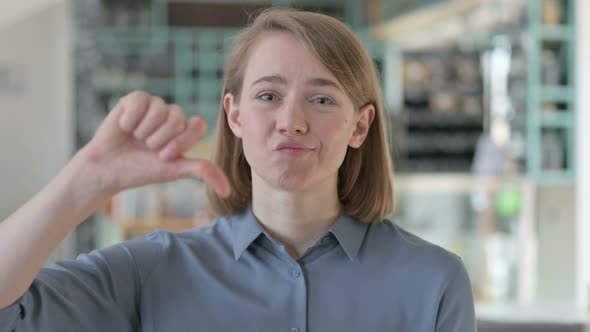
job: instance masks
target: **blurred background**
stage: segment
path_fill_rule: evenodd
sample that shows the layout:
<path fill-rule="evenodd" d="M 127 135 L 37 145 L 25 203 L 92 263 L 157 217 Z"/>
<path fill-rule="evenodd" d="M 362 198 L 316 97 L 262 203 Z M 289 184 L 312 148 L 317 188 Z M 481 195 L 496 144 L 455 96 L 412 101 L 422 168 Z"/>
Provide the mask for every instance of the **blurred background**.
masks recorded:
<path fill-rule="evenodd" d="M 583 331 L 589 318 L 590 276 L 590 152 L 590 96 L 590 69 L 585 60 L 590 58 L 590 1 L 582 0 L 215 0 L 1 0 L 0 5 L 0 143 L 0 220 L 4 219 L 44 186 L 89 139 L 118 98 L 133 90 L 142 89 L 183 106 L 185 113 L 202 115 L 214 129 L 220 100 L 224 61 L 230 49 L 232 37 L 254 14 L 269 6 L 302 8 L 335 16 L 350 25 L 369 50 L 379 70 L 384 91 L 384 105 L 390 128 L 395 169 L 397 210 L 391 219 L 414 233 L 462 256 L 471 277 L 476 299 L 480 331 Z M 159 229 L 178 232 L 210 222 L 202 185 L 191 179 L 133 189 L 118 194 L 69 236 L 52 256 L 52 260 L 66 259 Z M 213 131 L 188 154 L 208 158 L 214 135 Z"/>

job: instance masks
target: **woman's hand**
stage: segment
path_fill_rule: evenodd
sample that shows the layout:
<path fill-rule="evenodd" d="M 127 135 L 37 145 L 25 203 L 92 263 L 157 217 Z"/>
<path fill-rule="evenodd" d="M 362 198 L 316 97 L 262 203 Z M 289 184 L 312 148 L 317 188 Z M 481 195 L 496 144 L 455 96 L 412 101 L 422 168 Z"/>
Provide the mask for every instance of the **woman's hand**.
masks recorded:
<path fill-rule="evenodd" d="M 179 105 L 167 104 L 161 98 L 144 92 L 132 92 L 121 99 L 98 128 L 93 138 L 80 152 L 89 176 L 94 176 L 98 191 L 107 195 L 112 195 L 126 189 L 158 182 L 170 181 L 185 177 L 191 177 L 203 180 L 220 196 L 227 197 L 230 193 L 230 187 L 227 178 L 219 167 L 207 160 L 186 158 L 182 155 L 201 139 L 207 131 L 207 126 L 204 120 L 196 116 L 186 119 Z"/>
<path fill-rule="evenodd" d="M 121 99 L 99 127 L 91 141 L 75 155 L 73 159 L 35 196 L 0 224 L 0 252 L 9 254 L 0 255 L 0 309 L 10 306 L 24 294 L 51 253 L 64 238 L 110 196 L 122 190 L 151 183 L 175 180 L 182 177 L 193 177 L 203 180 L 222 196 L 230 195 L 228 180 L 219 167 L 209 161 L 185 159 L 182 155 L 206 133 L 206 123 L 198 117 L 185 118 L 179 106 L 165 104 L 162 99 L 143 92 L 134 92 Z"/>

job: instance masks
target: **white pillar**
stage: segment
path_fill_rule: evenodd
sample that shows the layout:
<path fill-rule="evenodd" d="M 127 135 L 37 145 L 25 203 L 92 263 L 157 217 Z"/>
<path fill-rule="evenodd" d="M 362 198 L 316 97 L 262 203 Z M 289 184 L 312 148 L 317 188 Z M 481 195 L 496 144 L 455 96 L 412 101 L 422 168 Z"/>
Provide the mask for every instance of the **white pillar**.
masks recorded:
<path fill-rule="evenodd" d="M 72 34 L 71 13 L 72 0 L 4 1 L 0 0 L 0 73 L 0 115 L 0 171 L 0 222 L 11 214 L 40 190 L 59 172 L 72 156 L 74 147 L 75 127 L 72 98 L 73 88 Z M 55 252 L 51 260 L 73 258 L 73 242 L 70 235 Z M 14 17 L 3 11 L 15 8 Z"/>

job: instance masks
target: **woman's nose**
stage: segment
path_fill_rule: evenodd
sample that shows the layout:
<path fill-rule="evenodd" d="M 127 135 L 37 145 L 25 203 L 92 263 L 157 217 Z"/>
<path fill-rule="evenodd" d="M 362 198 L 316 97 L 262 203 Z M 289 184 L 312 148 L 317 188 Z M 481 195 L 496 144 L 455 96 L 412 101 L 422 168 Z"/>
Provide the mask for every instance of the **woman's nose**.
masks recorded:
<path fill-rule="evenodd" d="M 278 111 L 276 122 L 276 126 L 280 133 L 288 136 L 292 136 L 303 135 L 307 133 L 309 127 L 307 121 L 304 110 L 304 106 L 296 103 L 285 103 L 283 107 Z"/>

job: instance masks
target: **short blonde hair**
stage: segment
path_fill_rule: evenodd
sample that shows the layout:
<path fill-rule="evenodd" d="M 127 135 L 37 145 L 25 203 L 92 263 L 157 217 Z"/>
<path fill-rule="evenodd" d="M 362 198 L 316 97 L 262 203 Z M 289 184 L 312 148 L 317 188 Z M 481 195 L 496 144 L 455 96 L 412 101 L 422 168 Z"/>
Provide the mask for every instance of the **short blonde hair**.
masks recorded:
<path fill-rule="evenodd" d="M 250 49 L 264 32 L 278 31 L 291 33 L 305 42 L 337 79 L 344 89 L 357 111 L 368 105 L 374 105 L 375 115 L 365 142 L 357 149 L 349 147 L 342 165 L 339 170 L 338 185 L 339 198 L 345 213 L 364 222 L 380 221 L 394 210 L 393 169 L 381 100 L 382 98 L 378 74 L 372 59 L 356 35 L 343 23 L 336 19 L 326 15 L 289 9 L 268 9 L 259 14 L 250 25 L 243 29 L 237 36 L 225 67 L 223 95 L 230 93 L 234 95 L 236 103 L 240 98 L 245 69 Z M 223 216 L 240 212 L 249 205 L 252 199 L 251 169 L 243 153 L 241 140 L 234 135 L 228 125 L 222 97 L 217 124 L 216 145 L 213 152 L 213 160 L 227 174 L 232 190 L 231 196 L 226 199 L 221 198 L 208 188 L 208 199 L 214 215 Z"/>

